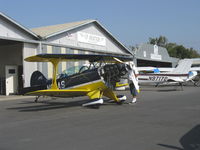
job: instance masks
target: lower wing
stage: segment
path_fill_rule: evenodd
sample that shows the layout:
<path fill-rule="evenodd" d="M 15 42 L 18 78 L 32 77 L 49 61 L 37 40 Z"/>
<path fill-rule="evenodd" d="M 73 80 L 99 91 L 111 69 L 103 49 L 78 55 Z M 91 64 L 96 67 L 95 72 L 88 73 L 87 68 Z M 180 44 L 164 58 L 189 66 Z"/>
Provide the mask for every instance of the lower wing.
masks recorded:
<path fill-rule="evenodd" d="M 44 96 L 59 97 L 73 97 L 82 96 L 86 96 L 89 91 L 90 93 L 90 90 L 86 89 L 80 89 L 76 88 L 78 89 L 51 89 L 43 90 L 39 90 L 32 92 L 27 93 L 24 95 L 40 96 Z"/>

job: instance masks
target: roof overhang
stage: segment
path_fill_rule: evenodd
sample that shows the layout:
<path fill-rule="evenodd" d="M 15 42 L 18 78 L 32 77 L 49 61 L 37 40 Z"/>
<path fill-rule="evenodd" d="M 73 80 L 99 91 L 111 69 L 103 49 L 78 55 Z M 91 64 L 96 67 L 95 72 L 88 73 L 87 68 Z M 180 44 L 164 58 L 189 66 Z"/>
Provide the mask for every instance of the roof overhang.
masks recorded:
<path fill-rule="evenodd" d="M 1 12 L 0 11 L 0 16 L 1 16 L 7 20 L 15 25 L 30 35 L 36 38 L 37 39 L 39 39 L 39 36 L 27 28 L 23 26 L 17 22 L 13 19 L 9 17 Z"/>

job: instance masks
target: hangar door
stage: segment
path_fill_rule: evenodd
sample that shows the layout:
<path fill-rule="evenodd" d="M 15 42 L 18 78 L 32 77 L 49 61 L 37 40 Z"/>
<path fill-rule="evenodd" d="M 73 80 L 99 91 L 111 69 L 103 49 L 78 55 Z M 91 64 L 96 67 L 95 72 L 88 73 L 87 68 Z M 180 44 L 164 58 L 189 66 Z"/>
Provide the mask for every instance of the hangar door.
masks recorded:
<path fill-rule="evenodd" d="M 17 90 L 18 92 L 18 67 L 16 65 L 10 66 L 12 65 L 7 65 L 5 66 L 5 70 L 6 78 L 5 76 L 6 88 L 6 95 L 18 93 Z"/>

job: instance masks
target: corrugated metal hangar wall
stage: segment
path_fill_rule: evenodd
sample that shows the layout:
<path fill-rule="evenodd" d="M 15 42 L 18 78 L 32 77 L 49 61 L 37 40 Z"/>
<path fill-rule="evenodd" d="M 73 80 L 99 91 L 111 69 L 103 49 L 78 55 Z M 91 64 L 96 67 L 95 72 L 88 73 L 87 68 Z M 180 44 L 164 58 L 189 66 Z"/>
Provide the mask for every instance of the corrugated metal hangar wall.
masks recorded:
<path fill-rule="evenodd" d="M 9 17 L 1 13 L 0 14 L 0 32 L 0 41 L 0 57 L 2 61 L 0 65 L 1 70 L 0 78 L 4 80 L 5 85 L 1 86 L 1 92 L 6 95 L 19 93 L 21 88 L 25 87 L 30 86 L 30 78 L 32 73 L 37 70 L 42 71 L 47 78 L 51 78 L 52 72 L 52 68 L 50 63 L 35 63 L 25 62 L 23 58 L 41 53 L 51 53 L 80 54 L 99 53 L 103 53 L 121 55 L 131 55 L 131 52 L 122 44 L 111 35 L 98 21 L 94 20 L 89 20 L 78 22 L 51 26 L 45 27 L 37 28 L 30 30 L 26 28 L 19 24 Z M 66 69 L 72 66 L 77 66 L 87 62 L 62 62 L 59 67 L 59 73 Z M 11 80 L 10 76 L 15 77 Z"/>

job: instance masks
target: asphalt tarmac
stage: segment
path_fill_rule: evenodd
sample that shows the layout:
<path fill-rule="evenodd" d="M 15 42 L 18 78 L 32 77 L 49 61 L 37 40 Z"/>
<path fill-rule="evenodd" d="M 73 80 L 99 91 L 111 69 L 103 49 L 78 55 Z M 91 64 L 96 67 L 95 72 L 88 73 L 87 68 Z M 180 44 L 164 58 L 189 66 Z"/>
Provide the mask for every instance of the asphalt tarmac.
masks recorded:
<path fill-rule="evenodd" d="M 200 150 L 200 87 L 184 87 L 184 91 L 177 90 L 173 87 L 162 88 L 142 87 L 137 103 L 133 105 L 126 104 L 120 105 L 106 101 L 99 109 L 85 108 L 80 106 L 88 100 L 88 97 L 61 99 L 41 99 L 37 104 L 32 97 L 23 99 L 0 101 L 0 150 L 115 150 Z M 131 96 L 128 90 L 116 93 L 127 95 L 129 101 L 131 100 Z"/>

